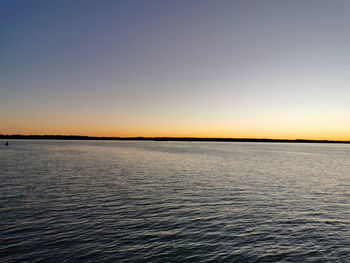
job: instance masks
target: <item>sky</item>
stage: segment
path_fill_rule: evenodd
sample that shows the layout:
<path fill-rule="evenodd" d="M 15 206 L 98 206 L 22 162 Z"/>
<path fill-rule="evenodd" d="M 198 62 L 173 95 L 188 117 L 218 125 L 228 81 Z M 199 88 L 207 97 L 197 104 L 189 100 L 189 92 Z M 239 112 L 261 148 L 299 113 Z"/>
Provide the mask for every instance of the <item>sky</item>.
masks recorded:
<path fill-rule="evenodd" d="M 141 136 L 265 138 L 350 140 L 350 2 L 346 0 L 238 0 L 226 1 L 192 0 L 126 1 L 52 0 L 0 0 L 0 134 L 51 134 L 103 136 Z"/>

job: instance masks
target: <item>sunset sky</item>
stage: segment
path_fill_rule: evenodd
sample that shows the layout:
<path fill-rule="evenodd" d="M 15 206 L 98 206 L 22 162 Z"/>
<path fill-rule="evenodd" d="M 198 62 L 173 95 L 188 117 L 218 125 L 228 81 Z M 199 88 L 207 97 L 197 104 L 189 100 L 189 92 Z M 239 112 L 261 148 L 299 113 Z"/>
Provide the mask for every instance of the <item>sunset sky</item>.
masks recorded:
<path fill-rule="evenodd" d="M 204 0 L 115 1 L 61 0 L 0 0 L 0 134 L 48 134 L 106 136 L 166 136 L 333 139 L 350 140 L 350 0 L 295 0 L 291 1 L 275 0 L 208 1 Z"/>

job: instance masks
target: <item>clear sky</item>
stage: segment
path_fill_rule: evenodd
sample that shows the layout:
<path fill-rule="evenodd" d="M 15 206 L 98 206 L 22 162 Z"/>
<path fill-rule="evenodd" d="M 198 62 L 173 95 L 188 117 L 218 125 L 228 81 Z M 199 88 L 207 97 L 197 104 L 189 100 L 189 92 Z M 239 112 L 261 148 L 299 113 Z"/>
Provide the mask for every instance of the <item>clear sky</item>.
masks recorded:
<path fill-rule="evenodd" d="M 101 136 L 176 136 L 333 139 L 350 140 L 350 1 L 344 0 L 244 0 L 238 1 L 175 0 L 144 1 L 72 0 L 0 0 L 0 134 L 67 134 Z"/>

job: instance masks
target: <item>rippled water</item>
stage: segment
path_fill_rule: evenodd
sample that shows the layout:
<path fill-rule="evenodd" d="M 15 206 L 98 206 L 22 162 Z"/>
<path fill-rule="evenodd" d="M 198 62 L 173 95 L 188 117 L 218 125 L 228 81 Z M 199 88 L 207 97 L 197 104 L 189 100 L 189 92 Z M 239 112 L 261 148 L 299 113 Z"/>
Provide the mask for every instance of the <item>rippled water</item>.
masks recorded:
<path fill-rule="evenodd" d="M 311 144 L 164 142 L 107 141 L 12 141 L 7 148 L 0 141 L 0 262 L 269 262 L 345 262 L 350 260 L 350 145 Z"/>

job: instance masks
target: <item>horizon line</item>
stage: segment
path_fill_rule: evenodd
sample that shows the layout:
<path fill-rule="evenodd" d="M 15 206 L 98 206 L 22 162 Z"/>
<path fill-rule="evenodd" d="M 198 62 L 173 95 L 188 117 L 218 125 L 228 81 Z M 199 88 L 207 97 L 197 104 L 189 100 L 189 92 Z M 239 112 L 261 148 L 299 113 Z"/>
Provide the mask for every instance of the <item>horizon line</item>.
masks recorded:
<path fill-rule="evenodd" d="M 314 143 L 350 143 L 350 140 L 340 140 L 318 139 L 287 139 L 265 138 L 246 138 L 242 137 L 238 138 L 230 137 L 179 137 L 157 136 L 152 137 L 136 136 L 125 137 L 115 136 L 98 136 L 76 135 L 43 135 L 33 134 L 29 135 L 17 134 L 0 134 L 0 139 L 46 139 L 50 140 L 54 139 L 63 140 L 133 140 L 156 141 L 192 141 L 223 142 L 279 142 Z"/>

